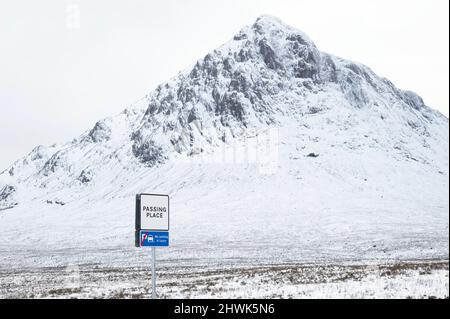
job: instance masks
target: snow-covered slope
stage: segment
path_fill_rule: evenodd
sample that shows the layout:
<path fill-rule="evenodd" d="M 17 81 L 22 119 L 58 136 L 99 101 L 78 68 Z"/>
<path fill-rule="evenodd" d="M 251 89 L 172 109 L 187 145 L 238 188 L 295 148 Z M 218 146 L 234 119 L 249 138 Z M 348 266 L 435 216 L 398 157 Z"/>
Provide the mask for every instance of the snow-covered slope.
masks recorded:
<path fill-rule="evenodd" d="M 4 265 L 15 254 L 29 251 L 41 256 L 63 249 L 99 251 L 99 247 L 109 247 L 119 255 L 133 254 L 134 194 L 142 192 L 170 193 L 172 200 L 172 248 L 164 252 L 168 260 L 180 260 L 192 257 L 219 260 L 258 260 L 264 255 L 279 261 L 330 259 L 413 258 L 448 258 L 448 160 L 449 156 L 448 119 L 425 105 L 415 93 L 398 89 L 388 80 L 378 76 L 366 66 L 320 52 L 305 34 L 286 25 L 276 18 L 263 15 L 251 26 L 245 28 L 230 41 L 156 89 L 120 114 L 100 121 L 89 131 L 64 145 L 40 146 L 0 174 L 0 252 Z"/>

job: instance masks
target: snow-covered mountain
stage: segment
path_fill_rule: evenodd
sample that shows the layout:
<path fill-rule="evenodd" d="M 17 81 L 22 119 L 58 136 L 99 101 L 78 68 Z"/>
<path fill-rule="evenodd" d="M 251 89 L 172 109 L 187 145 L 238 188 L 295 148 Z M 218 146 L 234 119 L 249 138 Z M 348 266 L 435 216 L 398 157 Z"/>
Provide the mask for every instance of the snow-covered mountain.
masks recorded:
<path fill-rule="evenodd" d="M 192 257 L 193 246 L 198 256 L 206 258 L 215 253 L 214 258 L 258 258 L 264 254 L 261 247 L 279 247 L 271 253 L 273 258 L 285 260 L 396 258 L 448 258 L 448 190 L 449 158 L 448 119 L 426 105 L 416 93 L 398 89 L 388 80 L 377 75 L 369 67 L 319 51 L 308 36 L 273 17 L 263 15 L 254 24 L 243 29 L 231 40 L 153 91 L 120 114 L 100 121 L 89 131 L 63 145 L 38 146 L 26 157 L 17 161 L 0 175 L 0 248 L 6 251 L 18 246 L 29 250 L 27 242 L 33 241 L 33 249 L 50 251 L 65 248 L 117 247 L 118 252 L 133 246 L 134 194 L 142 192 L 158 192 L 171 194 L 173 248 L 166 252 L 168 260 Z"/>

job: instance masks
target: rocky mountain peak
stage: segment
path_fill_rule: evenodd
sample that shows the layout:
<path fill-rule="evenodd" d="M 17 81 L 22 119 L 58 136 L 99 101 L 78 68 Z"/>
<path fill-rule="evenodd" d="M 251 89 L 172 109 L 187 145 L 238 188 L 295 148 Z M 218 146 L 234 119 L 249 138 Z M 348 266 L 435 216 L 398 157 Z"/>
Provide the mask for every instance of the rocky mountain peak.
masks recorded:
<path fill-rule="evenodd" d="M 74 186 L 92 187 L 102 178 L 100 172 L 106 165 L 113 165 L 118 171 L 131 169 L 136 170 L 157 167 L 177 156 L 194 156 L 211 151 L 247 137 L 249 131 L 260 132 L 275 127 L 281 127 L 293 121 L 299 124 L 299 135 L 308 135 L 308 139 L 318 141 L 317 136 L 310 136 L 312 129 L 333 127 L 333 134 L 345 136 L 342 147 L 351 149 L 373 148 L 390 154 L 393 148 L 401 152 L 399 156 L 406 160 L 423 158 L 423 162 L 432 162 L 424 148 L 431 149 L 449 137 L 441 128 L 448 125 L 448 119 L 425 105 L 422 99 L 415 93 L 398 89 L 388 80 L 377 75 L 367 66 L 340 58 L 320 51 L 309 37 L 272 16 L 261 16 L 251 25 L 244 28 L 227 43 L 208 54 L 172 79 L 160 85 L 135 105 L 118 115 L 97 122 L 93 128 L 67 144 L 35 149 L 30 155 L 18 161 L 0 175 L 0 183 L 4 203 L 8 197 L 8 208 L 21 188 L 34 187 L 41 189 L 61 189 Z M 366 138 L 356 142 L 363 131 Z M 109 172 L 104 172 L 103 178 L 110 178 Z M 337 142 L 333 141 L 329 145 L 336 147 Z M 309 154 L 319 154 L 314 150 L 310 150 Z"/>

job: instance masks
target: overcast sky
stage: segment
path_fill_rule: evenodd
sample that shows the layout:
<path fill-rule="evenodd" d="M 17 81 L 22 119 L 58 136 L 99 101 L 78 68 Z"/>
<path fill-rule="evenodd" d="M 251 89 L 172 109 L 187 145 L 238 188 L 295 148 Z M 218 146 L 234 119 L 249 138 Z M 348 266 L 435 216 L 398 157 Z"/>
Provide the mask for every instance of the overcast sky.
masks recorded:
<path fill-rule="evenodd" d="M 449 15 L 448 0 L 271 0 L 154 0 L 130 0 L 126 1 L 98 0 L 1 0 L 0 8 L 0 171 L 17 159 L 25 155 L 36 145 L 69 141 L 91 127 L 101 118 L 118 113 L 156 86 L 228 40 L 243 27 L 253 23 L 260 14 L 269 14 L 277 16 L 289 24 L 307 33 L 321 50 L 368 65 L 377 73 L 390 79 L 400 88 L 412 90 L 421 95 L 427 104 L 449 116 Z"/>

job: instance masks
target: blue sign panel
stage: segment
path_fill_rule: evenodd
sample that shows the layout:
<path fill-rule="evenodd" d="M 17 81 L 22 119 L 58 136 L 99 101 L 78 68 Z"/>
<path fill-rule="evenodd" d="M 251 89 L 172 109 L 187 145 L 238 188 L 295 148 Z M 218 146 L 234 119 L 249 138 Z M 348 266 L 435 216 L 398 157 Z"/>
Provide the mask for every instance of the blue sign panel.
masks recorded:
<path fill-rule="evenodd" d="M 147 231 L 141 230 L 140 233 L 140 246 L 143 247 L 168 247 L 169 245 L 169 232 Z"/>

